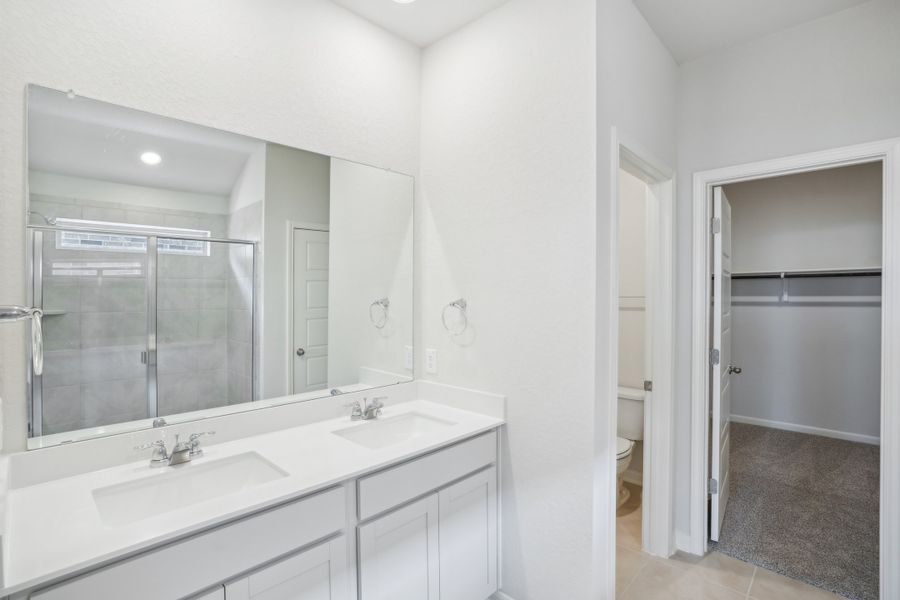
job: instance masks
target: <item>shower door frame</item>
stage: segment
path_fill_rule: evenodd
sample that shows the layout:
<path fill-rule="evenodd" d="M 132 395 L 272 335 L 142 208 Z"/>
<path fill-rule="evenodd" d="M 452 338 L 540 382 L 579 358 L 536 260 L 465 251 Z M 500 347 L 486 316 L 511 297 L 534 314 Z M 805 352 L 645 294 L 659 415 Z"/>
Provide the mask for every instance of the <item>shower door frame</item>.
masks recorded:
<path fill-rule="evenodd" d="M 158 289 L 158 239 L 166 239 L 249 246 L 252 253 L 251 331 L 251 394 L 250 403 L 257 400 L 257 384 L 259 355 L 257 341 L 259 300 L 258 263 L 259 259 L 258 242 L 247 240 L 145 232 L 123 228 L 112 229 L 78 226 L 49 226 L 27 225 L 26 256 L 28 279 L 27 291 L 30 305 L 43 310 L 43 250 L 44 234 L 48 232 L 75 231 L 89 233 L 138 236 L 147 239 L 146 286 L 147 328 L 145 356 L 146 372 L 147 420 L 155 419 L 159 416 L 158 392 L 157 345 L 158 309 L 157 303 Z M 43 435 L 43 375 L 34 374 L 33 361 L 27 361 L 26 394 L 29 402 L 27 439 L 38 438 Z M 32 343 L 29 338 L 27 349 L 29 357 L 33 352 Z"/>

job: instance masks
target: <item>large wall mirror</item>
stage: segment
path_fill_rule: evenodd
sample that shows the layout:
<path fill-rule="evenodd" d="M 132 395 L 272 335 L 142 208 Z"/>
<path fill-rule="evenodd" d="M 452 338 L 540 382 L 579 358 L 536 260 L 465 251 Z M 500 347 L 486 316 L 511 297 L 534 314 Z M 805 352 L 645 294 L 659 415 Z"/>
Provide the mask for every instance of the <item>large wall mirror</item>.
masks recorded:
<path fill-rule="evenodd" d="M 413 179 L 406 175 L 204 127 L 37 86 L 28 87 L 28 282 L 31 304 L 43 310 L 43 368 L 37 372 L 29 360 L 29 447 L 45 446 L 236 411 L 404 382 L 412 378 L 413 336 Z"/>

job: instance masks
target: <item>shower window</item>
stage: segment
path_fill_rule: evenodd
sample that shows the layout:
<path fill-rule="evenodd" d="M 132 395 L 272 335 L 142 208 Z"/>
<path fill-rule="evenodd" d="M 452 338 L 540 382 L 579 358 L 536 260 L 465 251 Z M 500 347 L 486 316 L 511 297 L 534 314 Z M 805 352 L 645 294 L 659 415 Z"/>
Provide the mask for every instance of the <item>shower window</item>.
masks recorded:
<path fill-rule="evenodd" d="M 180 228 L 163 227 L 89 220 L 60 218 L 56 220 L 58 226 L 74 228 L 70 230 L 61 230 L 56 233 L 56 249 L 116 252 L 126 252 L 147 253 L 147 235 L 166 236 L 185 236 L 177 238 L 160 237 L 157 250 L 161 254 L 175 254 L 195 256 L 210 256 L 210 243 L 195 239 L 183 239 L 210 237 L 211 231 Z"/>

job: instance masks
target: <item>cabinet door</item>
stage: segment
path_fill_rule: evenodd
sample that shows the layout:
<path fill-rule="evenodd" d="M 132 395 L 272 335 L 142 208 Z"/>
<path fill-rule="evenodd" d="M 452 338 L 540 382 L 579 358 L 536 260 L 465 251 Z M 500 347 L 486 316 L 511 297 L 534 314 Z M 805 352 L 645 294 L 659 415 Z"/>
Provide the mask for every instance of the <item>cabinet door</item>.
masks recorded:
<path fill-rule="evenodd" d="M 225 600 L 349 600 L 348 587 L 346 575 L 347 543 L 345 535 L 295 555 L 253 573 L 247 577 L 225 586 Z"/>
<path fill-rule="evenodd" d="M 360 579 L 360 600 L 439 600 L 438 521 L 438 495 L 434 494 L 359 527 Z"/>
<path fill-rule="evenodd" d="M 440 600 L 485 600 L 497 591 L 497 569 L 498 553 L 497 526 L 496 467 L 491 467 L 439 492 L 440 582 Z"/>

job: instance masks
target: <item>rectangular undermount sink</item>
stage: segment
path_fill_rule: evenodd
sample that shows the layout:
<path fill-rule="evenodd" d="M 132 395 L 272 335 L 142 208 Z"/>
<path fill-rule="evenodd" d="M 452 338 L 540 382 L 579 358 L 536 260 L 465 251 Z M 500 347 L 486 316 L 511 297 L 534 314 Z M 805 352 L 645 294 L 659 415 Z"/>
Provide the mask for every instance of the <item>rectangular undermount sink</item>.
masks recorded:
<path fill-rule="evenodd" d="M 407 441 L 439 430 L 454 425 L 454 422 L 414 412 L 396 416 L 368 421 L 349 427 L 331 432 L 352 442 L 371 449 L 378 449 Z"/>
<path fill-rule="evenodd" d="M 176 467 L 166 467 L 165 471 L 145 478 L 93 490 L 93 498 L 103 523 L 109 526 L 121 526 L 186 507 L 197 503 L 242 491 L 267 482 L 286 477 L 287 473 L 254 451 L 200 464 L 194 463 Z"/>

